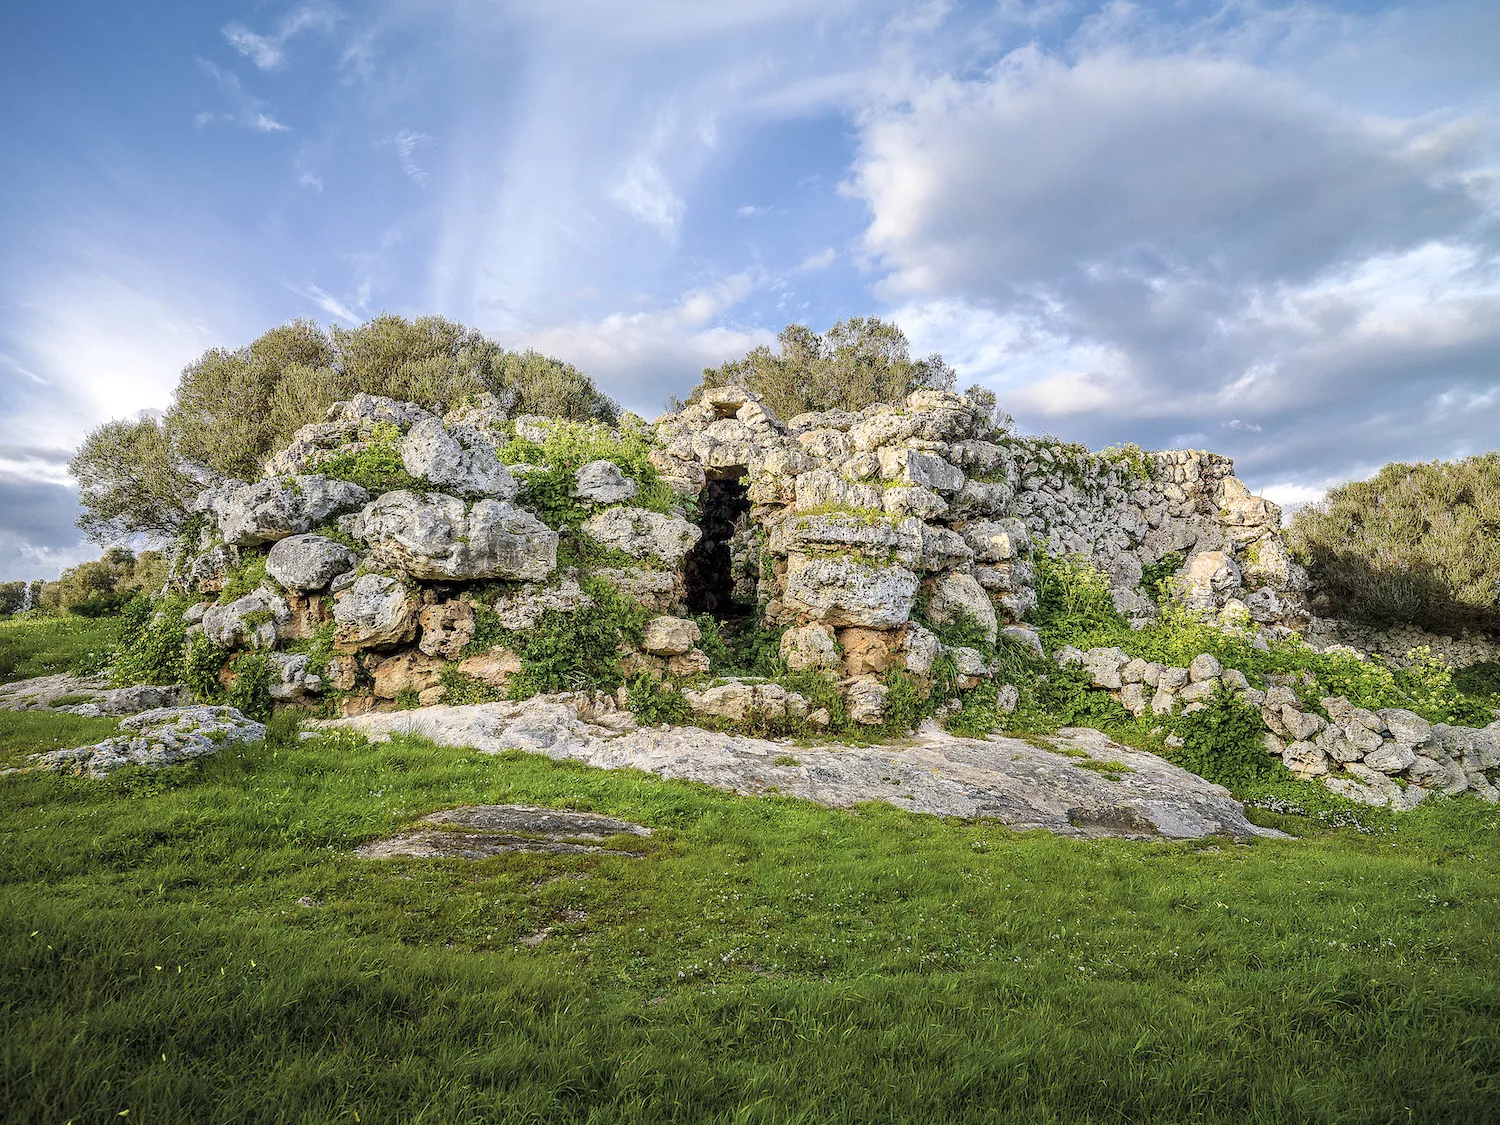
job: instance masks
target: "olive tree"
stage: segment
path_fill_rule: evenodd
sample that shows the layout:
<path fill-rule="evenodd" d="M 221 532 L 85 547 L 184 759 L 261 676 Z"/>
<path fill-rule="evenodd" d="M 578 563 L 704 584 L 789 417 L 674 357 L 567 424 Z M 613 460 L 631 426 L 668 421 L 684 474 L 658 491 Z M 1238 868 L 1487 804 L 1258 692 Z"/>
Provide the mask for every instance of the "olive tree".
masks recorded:
<path fill-rule="evenodd" d="M 704 371 L 702 381 L 686 401 L 696 401 L 704 388 L 732 384 L 743 386 L 762 396 L 777 415 L 784 418 L 808 411 L 836 409 L 858 410 L 877 402 L 901 403 L 913 390 L 926 389 L 953 390 L 956 372 L 936 353 L 918 361 L 911 359 L 908 340 L 898 326 L 875 317 L 854 317 L 839 321 L 821 336 L 802 324 L 788 325 L 778 336 L 779 352 L 763 345 L 753 349 L 744 357 Z"/>
<path fill-rule="evenodd" d="M 218 479 L 255 479 L 268 456 L 286 445 L 300 426 L 323 419 L 330 405 L 362 392 L 414 402 L 439 412 L 481 391 L 493 394 L 513 413 L 543 413 L 576 420 L 616 420 L 619 407 L 574 366 L 530 350 L 518 353 L 503 349 L 478 331 L 434 315 L 410 320 L 384 313 L 359 327 L 324 329 L 311 320 L 297 320 L 272 329 L 239 349 L 212 348 L 185 367 L 165 418 L 112 421 L 91 432 L 72 463 L 84 511 L 78 524 L 100 543 L 139 533 L 163 538 L 175 534 L 187 520 L 189 503 L 205 484 Z"/>

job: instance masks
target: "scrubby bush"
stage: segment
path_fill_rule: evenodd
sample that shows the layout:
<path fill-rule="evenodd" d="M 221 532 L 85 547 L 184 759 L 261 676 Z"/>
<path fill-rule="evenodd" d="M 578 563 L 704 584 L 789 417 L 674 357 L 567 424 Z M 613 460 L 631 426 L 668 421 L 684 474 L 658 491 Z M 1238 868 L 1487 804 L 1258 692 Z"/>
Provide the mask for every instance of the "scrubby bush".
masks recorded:
<path fill-rule="evenodd" d="M 702 381 L 686 402 L 696 402 L 704 388 L 736 384 L 760 394 L 779 417 L 786 418 L 806 411 L 836 409 L 858 410 L 876 402 L 901 403 L 911 392 L 923 388 L 953 390 L 956 373 L 936 354 L 914 361 L 909 354 L 909 342 L 899 327 L 876 318 L 854 317 L 839 321 L 822 336 L 799 324 L 788 325 L 778 336 L 779 354 L 762 344 L 742 358 L 704 371 Z"/>
<path fill-rule="evenodd" d="M 1349 617 L 1377 625 L 1412 624 L 1439 631 L 1467 628 L 1500 630 L 1500 453 L 1492 452 L 1458 461 L 1386 465 L 1372 480 L 1349 483 L 1331 491 L 1325 500 L 1297 511 L 1287 537 L 1294 552 L 1308 569 L 1315 586 L 1314 608 L 1323 614 Z"/>
<path fill-rule="evenodd" d="M 436 316 L 411 320 L 384 314 L 359 327 L 325 330 L 312 321 L 300 320 L 272 329 L 239 350 L 211 349 L 185 368 L 166 417 L 111 421 L 90 433 L 70 466 L 80 482 L 81 526 L 99 542 L 135 533 L 174 535 L 187 519 L 186 503 L 213 477 L 255 480 L 266 457 L 286 444 L 299 426 L 322 418 L 330 404 L 362 392 L 383 395 L 441 410 L 482 391 L 495 394 L 512 413 L 532 412 L 579 420 L 615 420 L 619 407 L 570 364 L 530 351 L 519 353 L 504 350 L 477 331 Z"/>
<path fill-rule="evenodd" d="M 137 595 L 153 595 L 161 589 L 167 577 L 168 563 L 160 551 L 144 551 L 138 555 L 124 547 L 111 547 L 100 559 L 80 564 L 66 571 L 55 581 L 32 584 L 33 608 L 52 610 L 65 609 L 80 616 L 97 617 L 114 614 Z"/>
<path fill-rule="evenodd" d="M 19 612 L 26 603 L 27 585 L 24 581 L 0 583 L 0 616 L 5 616 Z"/>
<path fill-rule="evenodd" d="M 121 645 L 114 654 L 110 667 L 112 681 L 118 685 L 181 683 L 185 679 L 184 654 L 187 626 L 182 616 L 193 600 L 187 597 L 169 597 L 158 599 L 139 597 L 125 606 Z"/>

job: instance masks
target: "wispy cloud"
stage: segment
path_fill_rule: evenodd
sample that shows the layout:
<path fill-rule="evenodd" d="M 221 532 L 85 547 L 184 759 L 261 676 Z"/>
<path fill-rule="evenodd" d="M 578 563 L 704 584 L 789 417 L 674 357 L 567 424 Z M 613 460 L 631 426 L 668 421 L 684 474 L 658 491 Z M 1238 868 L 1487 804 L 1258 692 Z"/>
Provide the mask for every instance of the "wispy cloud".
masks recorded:
<path fill-rule="evenodd" d="M 210 61 L 201 58 L 197 61 L 201 71 L 213 79 L 230 107 L 228 112 L 203 111 L 195 115 L 195 123 L 200 127 L 219 121 L 235 124 L 263 133 L 290 132 L 290 127 L 266 112 L 264 101 L 248 92 L 236 73 L 219 67 Z"/>
<path fill-rule="evenodd" d="M 803 259 L 797 268 L 798 272 L 816 272 L 824 270 L 833 264 L 837 256 L 836 252 L 831 246 L 821 251 L 810 255 Z"/>
<path fill-rule="evenodd" d="M 324 183 L 321 177 L 309 172 L 302 172 L 299 177 L 298 182 L 300 185 L 314 189 L 319 194 L 323 193 Z"/>
<path fill-rule="evenodd" d="M 404 129 L 390 138 L 390 142 L 394 147 L 403 171 L 410 179 L 421 185 L 425 185 L 429 178 L 429 173 L 416 162 L 415 155 L 418 149 L 434 144 L 435 138 L 426 134 L 408 129 Z"/>
<path fill-rule="evenodd" d="M 637 156 L 626 163 L 621 170 L 620 177 L 610 195 L 611 200 L 636 219 L 655 228 L 665 239 L 674 240 L 686 209 L 686 203 L 671 189 L 655 159 L 644 156 Z"/>
<path fill-rule="evenodd" d="M 327 314 L 350 324 L 359 324 L 362 318 L 345 303 L 315 284 L 310 283 L 302 287 L 287 285 L 291 291 L 311 302 Z"/>
<path fill-rule="evenodd" d="M 255 33 L 240 23 L 232 22 L 222 29 L 223 35 L 233 48 L 262 70 L 279 69 L 285 63 L 285 46 L 290 39 L 304 31 L 330 31 L 340 17 L 337 10 L 320 5 L 306 5 L 293 10 L 280 20 L 275 31 L 265 35 Z"/>
<path fill-rule="evenodd" d="M 0 353 L 0 363 L 13 370 L 37 384 L 43 386 L 50 385 L 48 381 L 20 364 L 7 354 Z"/>

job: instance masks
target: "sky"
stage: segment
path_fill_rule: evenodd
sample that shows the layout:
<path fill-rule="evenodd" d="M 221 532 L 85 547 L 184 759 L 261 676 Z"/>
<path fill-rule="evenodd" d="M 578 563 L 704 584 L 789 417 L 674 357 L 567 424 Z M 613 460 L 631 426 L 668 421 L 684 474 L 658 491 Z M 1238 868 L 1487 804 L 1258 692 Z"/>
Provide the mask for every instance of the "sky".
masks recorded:
<path fill-rule="evenodd" d="M 49 577 L 99 551 L 80 537 L 67 459 L 92 426 L 168 406 L 181 368 L 210 346 L 234 347 L 295 316 L 353 325 L 381 312 L 443 315 L 578 364 L 623 405 L 652 418 L 705 367 L 739 355 L 794 321 L 822 330 L 849 314 L 893 318 L 919 353 L 941 352 L 967 384 L 990 386 L 1023 428 L 1089 444 L 1209 448 L 1231 456 L 1251 489 L 1295 505 L 1392 460 L 1455 458 L 1495 447 L 1500 421 L 1500 20 L 1492 0 L 1444 4 L 950 2 L 742 0 L 364 0 L 361 4 L 155 0 L 148 5 L 53 0 L 4 6 L 0 33 L 0 580 Z"/>

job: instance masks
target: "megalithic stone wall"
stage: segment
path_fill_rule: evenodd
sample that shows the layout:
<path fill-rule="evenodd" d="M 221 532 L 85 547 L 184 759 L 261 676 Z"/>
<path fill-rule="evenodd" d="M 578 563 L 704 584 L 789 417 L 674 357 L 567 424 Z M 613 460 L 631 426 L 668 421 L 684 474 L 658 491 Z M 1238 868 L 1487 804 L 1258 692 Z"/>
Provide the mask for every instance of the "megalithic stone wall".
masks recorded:
<path fill-rule="evenodd" d="M 511 419 L 486 395 L 440 417 L 413 404 L 364 395 L 336 405 L 270 459 L 260 482 L 225 481 L 197 498 L 202 526 L 173 562 L 175 585 L 213 599 L 234 575 L 263 574 L 259 587 L 207 601 L 191 610 L 194 627 L 225 648 L 264 650 L 278 669 L 277 698 L 296 699 L 332 688 L 353 692 L 344 707 L 385 706 L 409 692 L 428 702 L 443 698 L 446 668 L 502 686 L 521 669 L 514 650 L 475 651 L 481 623 L 519 636 L 549 612 L 577 613 L 600 581 L 665 618 L 684 613 L 700 537 L 699 515 L 709 481 L 736 482 L 749 506 L 730 527 L 728 585 L 771 625 L 787 627 L 781 654 L 793 668 L 824 668 L 840 680 L 852 713 L 880 722 L 880 674 L 896 666 L 924 678 L 943 649 L 928 626 L 973 619 L 990 639 L 1007 629 L 1035 645 L 1024 624 L 1035 607 L 1033 551 L 1085 556 L 1107 572 L 1118 608 L 1133 617 L 1154 614 L 1156 604 L 1141 587 L 1142 570 L 1180 553 L 1179 582 L 1202 613 L 1245 615 L 1275 630 L 1303 629 L 1302 574 L 1286 553 L 1276 506 L 1249 494 L 1227 459 L 1199 451 L 1147 453 L 1131 448 L 1094 453 L 1053 439 L 1018 436 L 997 425 L 986 408 L 953 394 L 922 390 L 901 403 L 777 419 L 761 399 L 741 387 L 721 387 L 653 424 L 627 417 L 616 432 L 529 415 Z M 596 449 L 644 449 L 660 480 L 637 479 L 603 455 L 581 465 L 561 484 L 578 518 L 566 527 L 543 520 L 545 490 L 558 488 L 557 468 L 518 457 L 559 432 L 574 434 Z M 646 634 L 675 640 L 620 653 L 623 670 L 652 670 L 690 682 L 709 668 L 689 630 L 666 624 Z M 339 655 L 321 674 L 287 647 L 331 626 Z M 961 682 L 969 686 L 988 674 L 974 649 L 953 651 Z M 587 562 L 559 563 L 560 534 L 593 544 Z M 371 463 L 388 468 L 377 494 L 350 479 Z"/>

